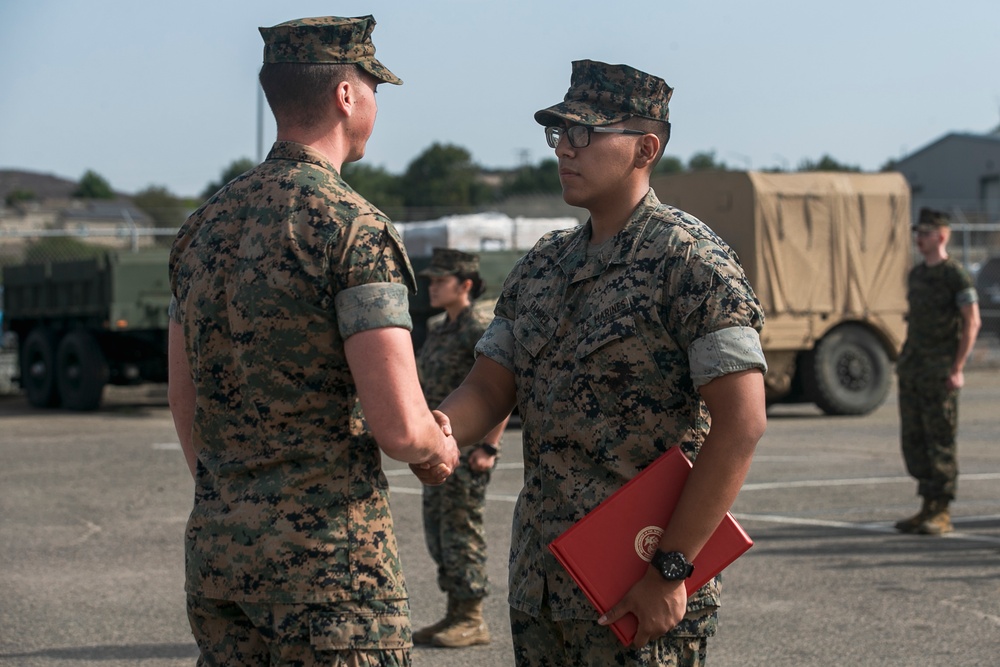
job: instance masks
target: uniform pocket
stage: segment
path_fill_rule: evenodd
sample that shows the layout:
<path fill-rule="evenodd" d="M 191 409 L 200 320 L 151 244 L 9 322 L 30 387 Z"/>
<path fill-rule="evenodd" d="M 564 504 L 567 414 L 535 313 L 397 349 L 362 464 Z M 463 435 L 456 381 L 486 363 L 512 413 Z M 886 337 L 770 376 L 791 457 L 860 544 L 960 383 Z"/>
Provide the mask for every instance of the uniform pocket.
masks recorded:
<path fill-rule="evenodd" d="M 406 609 L 390 608 L 382 612 L 372 611 L 324 611 L 314 613 L 310 620 L 310 642 L 316 650 L 341 650 L 400 649 L 412 646 L 412 638 L 410 620 Z"/>

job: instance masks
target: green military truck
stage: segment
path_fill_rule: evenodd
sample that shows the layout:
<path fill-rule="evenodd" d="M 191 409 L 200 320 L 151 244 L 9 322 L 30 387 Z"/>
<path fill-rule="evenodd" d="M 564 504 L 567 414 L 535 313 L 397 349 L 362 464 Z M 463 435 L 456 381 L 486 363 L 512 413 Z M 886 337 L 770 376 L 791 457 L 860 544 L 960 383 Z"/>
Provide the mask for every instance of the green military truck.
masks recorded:
<path fill-rule="evenodd" d="M 167 381 L 167 331 L 170 294 L 165 250 L 134 253 L 108 251 L 93 258 L 22 264 L 3 268 L 4 302 L 4 329 L 17 334 L 18 348 L 17 381 L 31 405 L 41 408 L 60 406 L 72 410 L 92 410 L 99 407 L 106 384 L 124 385 Z"/>

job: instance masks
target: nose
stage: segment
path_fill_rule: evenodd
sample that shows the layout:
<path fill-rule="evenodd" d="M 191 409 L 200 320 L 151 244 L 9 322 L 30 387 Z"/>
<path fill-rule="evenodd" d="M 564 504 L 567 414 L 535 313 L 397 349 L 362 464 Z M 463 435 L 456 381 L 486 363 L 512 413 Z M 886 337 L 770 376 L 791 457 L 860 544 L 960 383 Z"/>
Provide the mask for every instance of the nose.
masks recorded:
<path fill-rule="evenodd" d="M 568 136 L 564 132 L 559 138 L 557 145 L 554 150 L 557 156 L 564 155 L 573 155 L 575 150 L 570 143 Z"/>

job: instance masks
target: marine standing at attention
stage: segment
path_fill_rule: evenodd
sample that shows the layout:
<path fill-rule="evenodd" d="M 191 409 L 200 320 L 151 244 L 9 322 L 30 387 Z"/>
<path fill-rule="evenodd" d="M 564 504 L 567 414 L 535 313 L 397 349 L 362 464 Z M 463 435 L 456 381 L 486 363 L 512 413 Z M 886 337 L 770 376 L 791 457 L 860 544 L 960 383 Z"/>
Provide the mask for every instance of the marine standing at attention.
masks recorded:
<path fill-rule="evenodd" d="M 956 495 L 958 474 L 957 455 L 958 397 L 964 382 L 964 366 L 974 346 L 981 324 L 976 290 L 970 277 L 961 264 L 948 256 L 946 247 L 950 236 L 950 219 L 946 213 L 925 208 L 920 211 L 914 230 L 916 246 L 924 261 L 911 269 L 908 278 L 907 336 L 897 366 L 902 454 L 908 473 L 918 481 L 917 493 L 923 498 L 921 509 L 914 515 L 896 522 L 895 527 L 901 532 L 938 536 L 953 531 L 949 507 Z"/>
<path fill-rule="evenodd" d="M 447 608 L 444 619 L 413 632 L 414 643 L 456 648 L 488 643 L 492 640 L 483 615 L 483 603 L 490 590 L 486 568 L 487 550 L 483 517 L 487 489 L 506 425 L 506 419 L 477 443 L 464 451 L 459 466 L 443 485 L 423 487 L 423 515 L 425 539 L 430 553 L 437 566 L 437 583 L 447 596 Z M 475 302 L 485 288 L 479 269 L 479 257 L 456 249 L 434 248 L 430 265 L 419 274 L 428 278 L 430 306 L 446 311 L 430 319 L 427 336 L 418 354 L 418 369 L 428 406 L 435 407 L 466 377 L 475 360 L 475 346 L 493 319 L 492 311 Z"/>

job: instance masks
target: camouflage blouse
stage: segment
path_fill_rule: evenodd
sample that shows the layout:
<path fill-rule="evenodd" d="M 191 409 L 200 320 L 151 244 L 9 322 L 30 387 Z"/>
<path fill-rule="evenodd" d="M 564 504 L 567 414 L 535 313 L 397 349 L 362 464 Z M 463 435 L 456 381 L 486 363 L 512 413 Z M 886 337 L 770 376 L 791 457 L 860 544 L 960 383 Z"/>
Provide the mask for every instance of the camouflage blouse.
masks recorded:
<path fill-rule="evenodd" d="M 971 278 L 960 263 L 951 258 L 933 267 L 922 263 L 912 268 L 908 276 L 908 293 L 907 336 L 899 362 L 900 367 L 904 369 L 915 366 L 933 367 L 946 374 L 955 360 L 962 327 L 961 307 L 977 302 L 978 298 Z"/>
<path fill-rule="evenodd" d="M 549 233 L 515 266 L 504 285 L 493 322 L 476 350 L 514 372 L 524 447 L 524 485 L 515 508 L 509 572 L 509 602 L 515 608 L 537 616 L 546 587 L 554 619 L 593 619 L 595 612 L 583 594 L 548 551 L 546 545 L 669 448 L 677 446 L 694 459 L 709 428 L 709 414 L 696 388 L 720 375 L 765 366 L 758 335 L 763 322 L 762 310 L 732 250 L 704 224 L 681 211 L 660 204 L 651 189 L 626 225 L 598 255 L 588 257 L 589 226 Z M 719 582 L 714 580 L 688 601 L 691 610 L 719 603 Z"/>
<path fill-rule="evenodd" d="M 314 602 L 345 599 L 404 598 L 406 592 L 395 541 L 379 449 L 365 426 L 344 350 L 344 339 L 357 332 L 387 326 L 411 328 L 407 299 L 416 282 L 399 236 L 387 218 L 350 188 L 321 154 L 300 144 L 277 142 L 264 163 L 231 182 L 194 213 L 179 232 L 170 257 L 171 284 L 176 303 L 175 318 L 182 325 L 197 395 L 193 439 L 198 456 L 195 503 L 186 529 L 187 591 L 203 596 L 254 602 Z"/>

